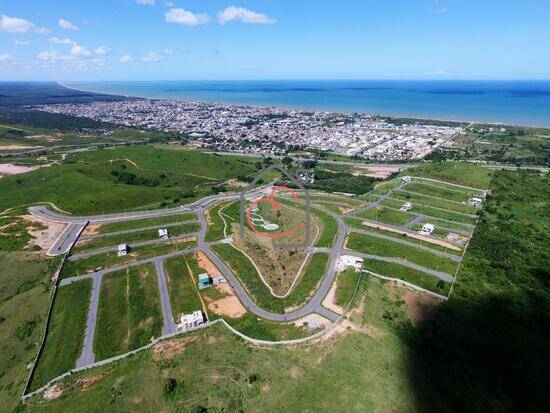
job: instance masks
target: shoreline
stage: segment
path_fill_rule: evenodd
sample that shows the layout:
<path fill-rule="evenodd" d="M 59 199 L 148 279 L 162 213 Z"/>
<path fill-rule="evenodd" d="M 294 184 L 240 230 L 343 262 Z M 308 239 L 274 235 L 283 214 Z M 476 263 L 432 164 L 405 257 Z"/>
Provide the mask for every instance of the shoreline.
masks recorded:
<path fill-rule="evenodd" d="M 216 104 L 229 105 L 238 107 L 263 108 L 267 109 L 292 110 L 307 112 L 321 112 L 347 114 L 359 113 L 364 115 L 381 117 L 393 119 L 405 119 L 436 122 L 450 122 L 458 124 L 465 124 L 491 125 L 503 127 L 518 127 L 541 128 L 550 128 L 550 123 L 547 125 L 538 125 L 523 123 L 511 123 L 496 121 L 486 121 L 478 120 L 456 119 L 434 118 L 402 114 L 394 115 L 379 113 L 371 113 L 354 111 L 334 110 L 323 110 L 303 107 L 301 108 L 284 106 L 270 105 L 235 103 L 231 103 L 219 101 L 208 101 L 191 99 L 177 98 L 149 97 L 145 96 L 110 93 L 94 90 L 78 88 L 73 86 L 69 86 L 61 82 L 55 82 L 60 86 L 72 90 L 84 92 L 123 97 L 130 99 L 162 100 L 167 101 L 179 101 L 202 104 Z"/>

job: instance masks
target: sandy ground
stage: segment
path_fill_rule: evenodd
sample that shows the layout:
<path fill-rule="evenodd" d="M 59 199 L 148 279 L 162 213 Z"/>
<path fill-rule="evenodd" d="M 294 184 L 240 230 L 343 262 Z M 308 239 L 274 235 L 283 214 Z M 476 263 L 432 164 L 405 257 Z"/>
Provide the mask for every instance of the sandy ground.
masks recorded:
<path fill-rule="evenodd" d="M 80 388 L 84 391 L 88 389 L 94 385 L 97 382 L 103 379 L 107 374 L 108 373 L 104 373 L 102 374 L 95 375 L 84 377 L 80 379 L 79 379 L 75 382 L 76 386 Z"/>
<path fill-rule="evenodd" d="M 406 234 L 408 237 L 418 239 L 430 243 L 442 246 L 449 249 L 456 251 L 462 251 L 462 249 L 458 247 L 453 244 L 440 240 L 435 239 L 418 234 L 410 232 L 406 232 L 401 230 L 371 222 L 367 221 L 363 221 L 362 225 L 383 230 L 390 232 L 401 234 Z"/>
<path fill-rule="evenodd" d="M 34 149 L 43 148 L 43 146 L 38 146 L 20 145 L 2 145 L 1 147 L 0 145 L 0 150 L 12 150 L 27 149 L 36 148 Z"/>
<path fill-rule="evenodd" d="M 125 161 L 129 163 L 135 167 L 139 170 L 142 170 L 142 168 L 137 165 L 134 161 L 128 158 L 118 158 L 116 159 L 112 159 L 108 161 L 111 165 L 116 161 Z"/>
<path fill-rule="evenodd" d="M 82 233 L 82 235 L 95 235 L 99 233 L 99 228 L 103 225 L 99 224 L 89 224 L 91 225 L 87 225 Z"/>
<path fill-rule="evenodd" d="M 221 316 L 227 316 L 233 318 L 238 318 L 242 316 L 246 313 L 246 309 L 238 299 L 235 294 L 232 287 L 227 283 L 222 283 L 210 288 L 215 288 L 224 294 L 228 294 L 226 296 L 217 300 L 208 303 L 208 309 L 214 313 Z"/>
<path fill-rule="evenodd" d="M 48 221 L 41 219 L 37 216 L 31 215 L 26 215 L 21 217 L 30 222 L 39 223 L 43 225 L 47 226 L 47 228 L 43 230 L 37 230 L 29 229 L 28 232 L 34 238 L 30 240 L 31 245 L 37 245 L 41 247 L 46 252 L 50 247 L 61 234 L 65 228 L 66 224 Z"/>
<path fill-rule="evenodd" d="M 324 299 L 322 303 L 322 306 L 338 314 L 342 314 L 344 313 L 344 309 L 334 303 L 335 295 L 337 287 L 337 284 L 335 280 L 332 285 L 329 291 Z"/>
<path fill-rule="evenodd" d="M 184 350 L 186 345 L 195 341 L 200 337 L 197 336 L 192 336 L 166 341 L 162 341 L 158 343 L 153 346 L 153 358 L 157 360 L 163 359 L 164 360 L 173 358 L 176 355 L 181 354 Z"/>
<path fill-rule="evenodd" d="M 9 163 L 5 163 L 7 164 L 0 164 L 0 175 L 12 175 L 23 174 L 40 168 L 44 166 L 45 165 L 25 166 L 20 166 Z"/>
<path fill-rule="evenodd" d="M 329 320 L 317 314 L 312 313 L 294 321 L 293 324 L 298 327 L 305 327 L 311 330 L 315 329 L 319 327 L 323 327 L 331 323 Z"/>
<path fill-rule="evenodd" d="M 392 173 L 398 172 L 403 168 L 396 166 L 391 167 L 387 166 L 378 166 L 376 167 L 357 167 L 357 169 L 361 170 L 361 173 L 357 173 L 356 175 L 364 175 L 377 178 L 384 178 L 388 177 Z"/>
<path fill-rule="evenodd" d="M 52 400 L 58 398 L 62 395 L 63 391 L 63 388 L 61 383 L 59 383 L 47 388 L 43 393 L 43 398 L 47 400 Z"/>
<path fill-rule="evenodd" d="M 219 270 L 206 256 L 202 251 L 197 251 L 195 254 L 197 261 L 199 267 L 203 269 L 213 278 L 221 276 L 221 272 Z"/>
<path fill-rule="evenodd" d="M 443 300 L 428 294 L 426 294 L 406 286 L 392 282 L 387 284 L 387 288 L 402 299 L 405 303 L 407 313 L 413 324 L 416 325 L 422 321 L 430 318 L 433 314 L 437 306 L 441 304 Z"/>

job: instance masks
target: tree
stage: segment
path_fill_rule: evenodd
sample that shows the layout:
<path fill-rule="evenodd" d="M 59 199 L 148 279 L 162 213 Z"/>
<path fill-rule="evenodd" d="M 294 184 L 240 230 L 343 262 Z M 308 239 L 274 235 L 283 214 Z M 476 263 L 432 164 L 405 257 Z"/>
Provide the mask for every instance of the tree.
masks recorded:
<path fill-rule="evenodd" d="M 286 156 L 282 158 L 282 163 L 287 169 L 292 165 L 293 159 L 291 157 Z"/>

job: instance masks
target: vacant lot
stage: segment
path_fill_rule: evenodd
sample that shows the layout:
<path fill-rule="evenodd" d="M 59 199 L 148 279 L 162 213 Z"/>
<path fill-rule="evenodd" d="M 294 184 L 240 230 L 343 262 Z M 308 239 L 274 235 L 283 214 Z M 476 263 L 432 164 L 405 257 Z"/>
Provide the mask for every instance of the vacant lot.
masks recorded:
<path fill-rule="evenodd" d="M 417 176 L 441 180 L 482 189 L 488 188 L 494 171 L 488 168 L 484 168 L 471 163 L 459 162 L 435 162 L 433 163 L 423 163 L 417 167 L 409 169 L 402 173 L 404 175 Z"/>
<path fill-rule="evenodd" d="M 83 234 L 88 234 L 105 233 L 135 229 L 147 227 L 158 226 L 165 224 L 169 224 L 177 222 L 188 221 L 196 219 L 196 214 L 193 212 L 187 212 L 180 214 L 175 214 L 161 217 L 147 218 L 137 220 L 118 222 L 96 225 L 91 225 L 87 226 Z"/>
<path fill-rule="evenodd" d="M 194 258 L 192 254 L 186 254 L 186 255 L 165 260 L 164 264 L 173 316 L 175 322 L 179 322 L 179 316 L 182 314 L 188 314 L 201 309 L 201 304 L 193 278 L 199 275 L 191 273 L 188 261 Z"/>
<path fill-rule="evenodd" d="M 350 233 L 348 237 L 347 248 L 363 253 L 406 260 L 429 269 L 447 273 L 451 275 L 455 273 L 458 264 L 448 258 L 439 256 L 429 252 L 410 246 L 400 244 L 384 239 L 377 238 L 373 236 L 355 233 Z"/>
<path fill-rule="evenodd" d="M 51 379 L 73 368 L 81 352 L 86 324 L 92 280 L 83 280 L 58 289 L 44 349 L 39 359 L 32 381 L 31 389 L 35 389 L 45 384 Z"/>
<path fill-rule="evenodd" d="M 394 210 L 386 208 L 377 205 L 367 210 L 361 212 L 356 215 L 358 217 L 397 226 L 401 226 L 406 224 L 414 219 L 414 215 L 404 212 Z"/>
<path fill-rule="evenodd" d="M 102 281 L 99 310 L 94 345 L 96 359 L 100 360 L 138 348 L 149 343 L 152 337 L 157 337 L 161 335 L 162 327 L 162 321 L 156 272 L 153 264 L 149 264 L 115 272 L 105 275 Z"/>
<path fill-rule="evenodd" d="M 413 203 L 418 203 L 427 206 L 431 206 L 446 209 L 452 211 L 467 213 L 473 214 L 477 212 L 477 208 L 466 204 L 462 204 L 443 200 L 426 196 L 408 193 L 399 191 L 392 192 L 392 198 L 399 199 L 402 205 L 405 201 L 409 201 Z"/>

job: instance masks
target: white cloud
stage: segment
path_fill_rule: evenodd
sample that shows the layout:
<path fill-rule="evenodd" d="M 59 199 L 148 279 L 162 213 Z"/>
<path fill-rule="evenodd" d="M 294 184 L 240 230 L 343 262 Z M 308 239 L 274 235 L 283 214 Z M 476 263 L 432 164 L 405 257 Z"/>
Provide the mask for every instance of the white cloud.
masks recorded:
<path fill-rule="evenodd" d="M 15 33 L 26 33 L 45 34 L 49 34 L 50 30 L 46 28 L 37 26 L 33 23 L 27 20 L 21 18 L 13 17 L 2 15 L 0 19 L 0 32 Z"/>
<path fill-rule="evenodd" d="M 71 22 L 67 20 L 60 18 L 58 21 L 58 26 L 63 29 L 68 30 L 78 30 L 78 27 Z"/>
<path fill-rule="evenodd" d="M 95 55 L 100 56 L 104 56 L 110 53 L 110 49 L 104 46 L 100 46 L 94 50 Z"/>
<path fill-rule="evenodd" d="M 12 64 L 10 63 L 15 63 L 16 60 L 15 59 L 12 55 L 8 54 L 0 54 L 0 64 L 7 63 Z"/>
<path fill-rule="evenodd" d="M 128 54 L 124 54 L 120 59 L 119 61 L 122 63 L 129 63 L 133 62 L 133 60 L 132 56 Z"/>
<path fill-rule="evenodd" d="M 174 2 L 170 1 L 164 1 L 163 3 L 164 7 L 171 8 L 175 8 L 176 6 Z"/>
<path fill-rule="evenodd" d="M 51 49 L 44 51 L 40 52 L 37 56 L 38 60 L 50 62 L 55 62 L 63 60 L 68 60 L 71 56 L 63 55 L 59 52 L 53 49 Z"/>
<path fill-rule="evenodd" d="M 244 23 L 259 24 L 271 24 L 276 23 L 276 20 L 269 18 L 266 14 L 260 13 L 255 12 L 241 7 L 229 6 L 225 10 L 218 12 L 218 20 L 220 24 L 224 24 L 228 22 L 236 20 Z"/>
<path fill-rule="evenodd" d="M 85 47 L 81 45 L 76 44 L 71 48 L 70 53 L 71 55 L 77 57 L 90 57 L 92 56 L 92 52 L 90 51 Z"/>
<path fill-rule="evenodd" d="M 140 58 L 141 61 L 149 63 L 156 63 L 162 61 L 164 58 L 164 56 L 160 54 L 153 52 L 148 52 Z"/>
<path fill-rule="evenodd" d="M 167 48 L 166 48 L 162 50 L 162 54 L 164 54 L 166 56 L 170 56 L 174 54 L 174 53 L 173 49 Z"/>
<path fill-rule="evenodd" d="M 207 23 L 211 18 L 206 14 L 195 14 L 184 9 L 180 8 L 173 8 L 165 13 L 165 22 L 179 24 L 187 26 L 196 26 Z"/>
<path fill-rule="evenodd" d="M 29 41 L 19 40 L 15 40 L 14 43 L 15 46 L 26 46 L 31 44 L 31 42 Z"/>
<path fill-rule="evenodd" d="M 68 38 L 63 38 L 53 37 L 49 39 L 49 42 L 54 44 L 69 45 L 76 45 L 76 42 Z"/>
<path fill-rule="evenodd" d="M 136 3 L 142 5 L 147 5 L 151 6 L 155 5 L 155 0 L 136 0 Z"/>

